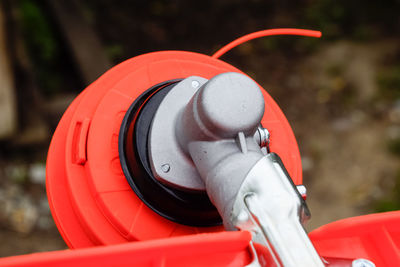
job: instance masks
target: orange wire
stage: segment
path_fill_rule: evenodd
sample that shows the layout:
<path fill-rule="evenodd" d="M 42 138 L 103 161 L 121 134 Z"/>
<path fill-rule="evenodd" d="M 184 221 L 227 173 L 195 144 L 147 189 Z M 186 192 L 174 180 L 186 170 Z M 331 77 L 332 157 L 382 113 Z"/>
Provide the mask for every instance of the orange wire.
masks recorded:
<path fill-rule="evenodd" d="M 218 58 L 220 57 L 230 50 L 239 45 L 245 42 L 255 39 L 267 36 L 280 35 L 291 35 L 306 36 L 311 37 L 320 38 L 322 34 L 321 33 L 320 31 L 307 30 L 303 29 L 283 28 L 279 28 L 281 29 L 272 29 L 264 30 L 245 35 L 231 42 L 220 49 L 215 53 L 211 56 L 214 58 Z"/>

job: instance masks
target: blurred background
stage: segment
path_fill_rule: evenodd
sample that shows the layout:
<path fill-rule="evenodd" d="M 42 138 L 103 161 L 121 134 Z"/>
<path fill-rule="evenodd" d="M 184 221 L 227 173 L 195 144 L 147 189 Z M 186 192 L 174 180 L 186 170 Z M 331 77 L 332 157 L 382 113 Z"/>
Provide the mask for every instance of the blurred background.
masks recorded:
<path fill-rule="evenodd" d="M 342 218 L 376 212 L 400 209 L 400 0 L 377 1 L 319 0 L 290 1 L 232 0 L 210 0 L 196 1 L 174 0 L 128 1 L 94 0 L 1 0 L 0 5 L 0 241 L 0 256 L 13 255 L 66 248 L 51 218 L 45 192 L 45 164 L 47 151 L 52 134 L 67 106 L 84 88 L 112 66 L 137 55 L 158 50 L 189 50 L 210 55 L 224 45 L 240 36 L 259 30 L 280 27 L 298 27 L 323 31 L 323 39 L 296 37 L 268 37 L 241 45 L 221 58 L 247 73 L 267 90 L 282 108 L 294 130 L 301 151 L 305 184 L 308 190 L 308 203 L 313 216 L 307 228 L 311 230 L 326 223 Z"/>

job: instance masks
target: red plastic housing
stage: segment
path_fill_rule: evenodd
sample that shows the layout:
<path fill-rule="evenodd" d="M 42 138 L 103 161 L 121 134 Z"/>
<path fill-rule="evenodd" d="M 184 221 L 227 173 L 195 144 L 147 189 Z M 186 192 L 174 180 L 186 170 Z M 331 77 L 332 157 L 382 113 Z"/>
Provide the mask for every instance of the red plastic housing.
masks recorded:
<path fill-rule="evenodd" d="M 211 234 L 202 234 L 139 242 L 133 242 L 116 245 L 72 250 L 41 253 L 6 258 L 0 259 L 0 266 L 4 266 L 13 267 L 22 266 L 26 267 L 81 266 L 107 267 L 111 266 L 126 267 L 136 266 L 147 267 L 167 267 L 206 266 L 214 267 L 227 266 L 244 266 L 250 263 L 252 259 L 248 246 L 251 236 L 248 232 L 222 232 Z"/>
<path fill-rule="evenodd" d="M 388 212 L 348 218 L 331 223 L 312 231 L 309 235 L 316 249 L 321 256 L 335 258 L 353 259 L 362 258 L 371 260 L 377 266 L 400 266 L 400 211 Z"/>
<path fill-rule="evenodd" d="M 225 72 L 242 72 L 223 61 L 201 54 L 178 51 L 167 51 L 142 55 L 123 62 L 110 70 L 87 88 L 78 96 L 65 113 L 57 128 L 50 146 L 47 163 L 47 192 L 53 217 L 66 243 L 72 248 L 77 248 L 124 243 L 129 241 L 146 240 L 201 233 L 222 231 L 223 227 L 191 227 L 175 223 L 160 216 L 145 205 L 135 194 L 126 180 L 120 165 L 118 150 L 118 137 L 122 120 L 131 103 L 143 92 L 153 86 L 165 81 L 197 75 L 209 79 L 218 74 Z M 299 152 L 295 137 L 283 113 L 271 97 L 261 88 L 265 101 L 265 113 L 261 123 L 271 132 L 271 151 L 276 152 L 282 159 L 289 173 L 296 184 L 302 184 L 302 172 Z"/>

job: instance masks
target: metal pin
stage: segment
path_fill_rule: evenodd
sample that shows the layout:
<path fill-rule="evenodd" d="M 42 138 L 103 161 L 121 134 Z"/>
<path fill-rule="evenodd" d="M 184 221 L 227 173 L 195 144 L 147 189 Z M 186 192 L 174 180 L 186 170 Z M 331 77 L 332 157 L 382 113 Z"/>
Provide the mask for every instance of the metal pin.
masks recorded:
<path fill-rule="evenodd" d="M 168 164 L 163 164 L 161 167 L 162 171 L 165 173 L 169 172 L 170 170 L 170 165 Z"/>

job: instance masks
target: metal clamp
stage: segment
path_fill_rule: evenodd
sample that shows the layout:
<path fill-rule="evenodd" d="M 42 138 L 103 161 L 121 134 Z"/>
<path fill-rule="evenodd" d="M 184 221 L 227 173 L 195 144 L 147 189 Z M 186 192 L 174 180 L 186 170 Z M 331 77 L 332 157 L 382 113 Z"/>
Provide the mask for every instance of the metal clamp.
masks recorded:
<path fill-rule="evenodd" d="M 273 263 L 273 266 L 324 266 L 307 235 L 302 225 L 309 219 L 310 215 L 308 207 L 287 173 L 279 157 L 275 153 L 270 153 L 255 164 L 244 180 L 235 200 L 231 217 L 231 222 L 237 229 L 250 231 L 253 235 L 253 242 L 265 246 L 268 250 L 270 255 L 269 264 Z"/>

